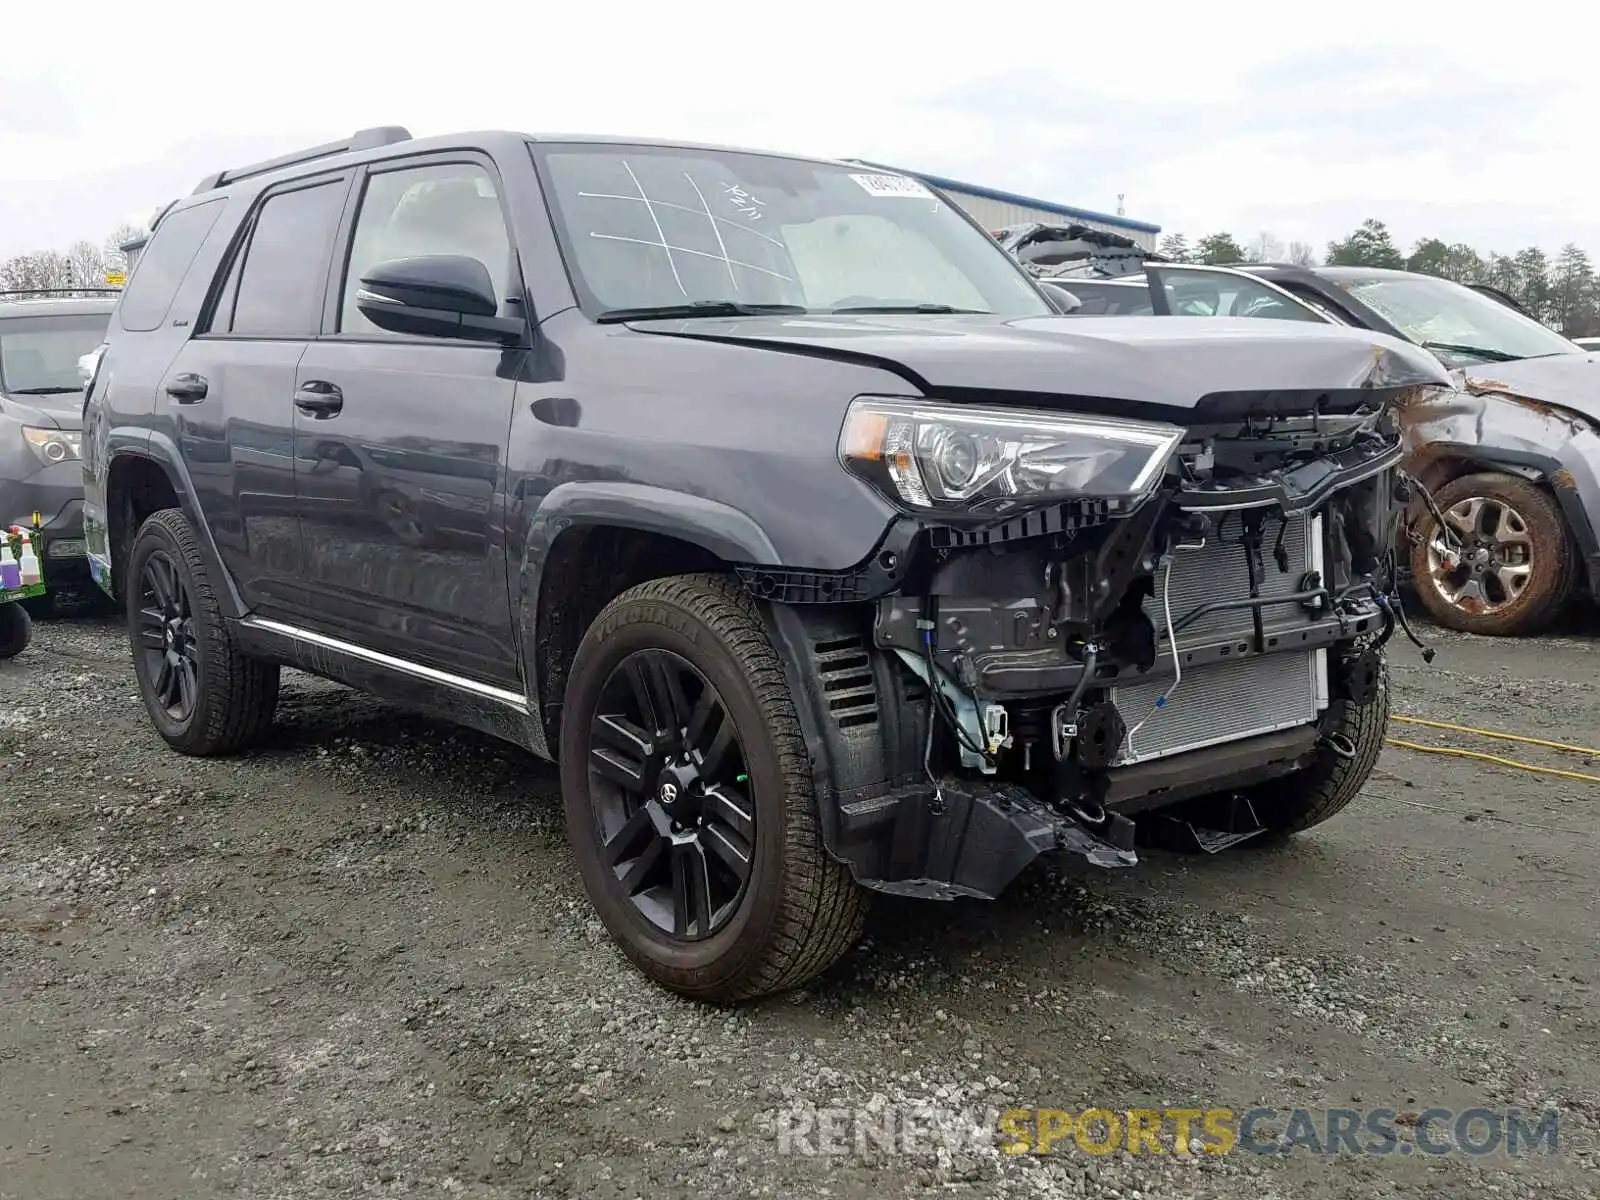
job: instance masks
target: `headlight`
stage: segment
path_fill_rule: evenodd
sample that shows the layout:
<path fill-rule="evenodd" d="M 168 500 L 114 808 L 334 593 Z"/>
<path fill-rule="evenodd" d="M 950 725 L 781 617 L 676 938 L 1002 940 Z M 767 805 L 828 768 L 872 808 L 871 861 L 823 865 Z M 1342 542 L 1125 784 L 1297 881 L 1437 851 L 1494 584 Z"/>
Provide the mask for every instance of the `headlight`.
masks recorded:
<path fill-rule="evenodd" d="M 52 465 L 81 458 L 81 433 L 77 431 L 66 431 L 37 427 L 24 427 L 23 432 L 28 444 L 38 458 L 47 465 Z"/>
<path fill-rule="evenodd" d="M 848 471 L 875 486 L 904 508 L 997 517 L 1029 507 L 1079 498 L 1101 499 L 1126 508 L 1152 491 L 1185 431 L 1170 424 L 1020 410 L 983 408 L 870 397 L 851 404 L 840 439 L 840 460 Z"/>

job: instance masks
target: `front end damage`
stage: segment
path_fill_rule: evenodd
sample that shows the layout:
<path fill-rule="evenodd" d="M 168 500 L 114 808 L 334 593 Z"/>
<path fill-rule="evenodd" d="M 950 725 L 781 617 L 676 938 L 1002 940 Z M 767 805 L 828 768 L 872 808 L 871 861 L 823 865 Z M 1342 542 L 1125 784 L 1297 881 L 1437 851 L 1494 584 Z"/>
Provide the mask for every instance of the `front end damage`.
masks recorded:
<path fill-rule="evenodd" d="M 839 580 L 751 570 L 746 581 L 772 603 L 774 627 L 788 658 L 812 755 L 825 842 L 864 885 L 888 892 L 939 898 L 996 896 L 1041 852 L 1067 850 L 1103 868 L 1136 864 L 1138 846 L 1179 836 L 1192 848 L 1216 850 L 1264 830 L 1259 789 L 1329 757 L 1356 757 L 1338 722 L 1353 707 L 1387 703 L 1382 653 L 1394 626 L 1392 556 L 1404 487 L 1395 404 L 1411 383 L 1329 391 L 1209 395 L 1149 453 L 1156 466 L 1148 482 L 1110 451 L 1084 477 L 1109 482 L 1102 494 L 960 523 L 905 516 L 859 573 Z M 893 422 L 916 405 L 869 404 L 876 435 L 894 443 Z M 911 427 L 900 439 L 899 469 L 915 468 L 920 446 L 938 441 Z M 1085 457 L 1058 440 L 1053 465 Z M 894 451 L 868 463 L 895 472 Z"/>

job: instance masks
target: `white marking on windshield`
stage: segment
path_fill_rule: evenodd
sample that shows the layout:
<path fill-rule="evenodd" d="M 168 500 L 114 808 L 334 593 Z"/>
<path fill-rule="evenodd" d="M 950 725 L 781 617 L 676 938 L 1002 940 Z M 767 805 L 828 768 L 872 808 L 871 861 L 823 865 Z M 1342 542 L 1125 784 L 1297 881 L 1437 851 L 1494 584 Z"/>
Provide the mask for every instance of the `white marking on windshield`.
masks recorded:
<path fill-rule="evenodd" d="M 714 261 L 726 261 L 732 266 L 761 273 L 789 283 L 796 281 L 790 276 L 742 261 L 729 259 L 724 260 L 723 256 L 702 251 L 672 245 L 668 243 L 601 233 L 590 231 L 589 236 L 593 238 L 661 248 L 668 253 L 669 259 L 673 253 L 678 253 L 710 259 Z"/>
<path fill-rule="evenodd" d="M 683 171 L 683 176 L 695 193 L 701 204 L 716 239 L 729 275 L 730 285 L 736 294 L 739 289 L 739 284 L 730 258 L 715 217 L 711 212 L 703 194 L 688 171 Z"/>
<path fill-rule="evenodd" d="M 688 292 L 679 275 L 671 246 L 667 243 L 664 232 L 653 206 L 628 161 L 624 158 L 621 162 L 639 192 L 639 199 L 643 201 L 659 239 L 659 244 L 667 254 L 668 263 L 680 292 L 687 298 Z"/>
<path fill-rule="evenodd" d="M 683 205 L 657 199 L 653 199 L 648 202 L 660 209 L 666 209 L 707 216 L 713 221 L 761 239 L 782 250 L 786 249 L 785 244 L 780 240 L 738 222 L 706 212 L 691 206 Z M 636 196 L 580 191 L 576 194 L 582 198 L 591 198 L 628 201 L 632 203 L 641 203 L 641 198 Z M 694 185 L 693 179 L 685 171 L 684 176 Z M 700 190 L 696 185 L 695 189 L 698 194 Z"/>

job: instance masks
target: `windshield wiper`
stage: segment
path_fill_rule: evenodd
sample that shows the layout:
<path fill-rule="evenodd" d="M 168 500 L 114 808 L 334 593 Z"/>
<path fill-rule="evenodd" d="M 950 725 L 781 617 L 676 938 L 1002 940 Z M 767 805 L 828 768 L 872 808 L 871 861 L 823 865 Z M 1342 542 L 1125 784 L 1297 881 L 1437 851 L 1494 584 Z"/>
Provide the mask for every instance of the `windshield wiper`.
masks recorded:
<path fill-rule="evenodd" d="M 805 307 L 796 305 L 747 303 L 730 300 L 702 300 L 677 304 L 611 309 L 600 313 L 595 319 L 601 323 L 616 323 L 634 319 L 657 318 L 665 319 L 678 318 L 803 314 L 808 311 Z"/>
<path fill-rule="evenodd" d="M 13 395 L 49 395 L 77 393 L 82 391 L 82 386 L 46 386 L 44 387 L 22 388 L 7 388 L 7 393 Z"/>
<path fill-rule="evenodd" d="M 826 311 L 833 314 L 870 313 L 883 313 L 888 314 L 901 313 L 952 314 L 986 315 L 989 310 L 977 310 L 955 307 L 945 304 L 931 303 L 864 305 L 832 308 Z"/>
<path fill-rule="evenodd" d="M 1522 357 L 1487 348 L 1468 345 L 1426 341 L 1420 344 L 1426 349 L 1474 355 L 1495 362 L 1506 362 L 1517 361 Z"/>

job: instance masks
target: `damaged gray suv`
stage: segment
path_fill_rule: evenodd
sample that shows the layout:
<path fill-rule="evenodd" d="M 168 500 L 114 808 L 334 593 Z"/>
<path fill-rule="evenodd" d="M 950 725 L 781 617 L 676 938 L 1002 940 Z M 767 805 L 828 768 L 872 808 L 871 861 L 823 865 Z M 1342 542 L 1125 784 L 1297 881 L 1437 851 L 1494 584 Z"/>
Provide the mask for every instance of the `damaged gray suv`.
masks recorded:
<path fill-rule="evenodd" d="M 1385 733 L 1396 495 L 1404 495 L 1396 404 L 1448 379 L 1426 351 L 1365 331 L 1278 323 L 1065 319 L 981 228 L 914 180 L 848 164 L 684 145 L 485 134 L 420 140 L 384 128 L 270 163 L 218 173 L 163 215 L 123 297 L 87 399 L 84 450 L 90 552 L 99 581 L 123 599 L 136 678 L 155 729 L 178 752 L 209 756 L 247 748 L 269 730 L 282 665 L 295 666 L 498 736 L 559 762 L 568 833 L 587 892 L 615 941 L 649 977 L 689 995 L 723 1003 L 794 987 L 821 972 L 856 940 L 870 894 L 992 898 L 1042 853 L 1066 853 L 1098 867 L 1133 867 L 1141 840 L 1209 849 L 1312 827 L 1351 801 L 1373 767 Z"/>

